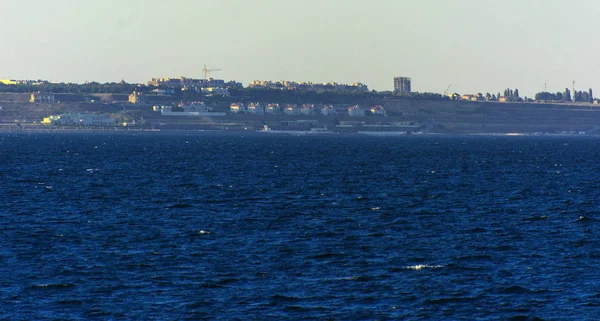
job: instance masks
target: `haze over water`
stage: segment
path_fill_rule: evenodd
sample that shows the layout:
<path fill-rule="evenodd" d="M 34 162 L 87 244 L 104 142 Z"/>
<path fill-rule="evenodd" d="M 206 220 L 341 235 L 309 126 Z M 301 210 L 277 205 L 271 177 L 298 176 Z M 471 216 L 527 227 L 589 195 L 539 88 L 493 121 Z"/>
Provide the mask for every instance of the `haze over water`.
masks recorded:
<path fill-rule="evenodd" d="M 47 320 L 70 319 L 221 320 L 276 319 L 295 320 L 436 319 L 597 319 L 600 296 L 597 285 L 599 275 L 597 198 L 600 142 L 592 137 L 406 137 L 384 138 L 350 136 L 322 137 L 211 135 L 156 135 L 4 134 L 0 136 L 1 215 L 0 260 L 6 268 L 0 270 L 0 318 Z"/>

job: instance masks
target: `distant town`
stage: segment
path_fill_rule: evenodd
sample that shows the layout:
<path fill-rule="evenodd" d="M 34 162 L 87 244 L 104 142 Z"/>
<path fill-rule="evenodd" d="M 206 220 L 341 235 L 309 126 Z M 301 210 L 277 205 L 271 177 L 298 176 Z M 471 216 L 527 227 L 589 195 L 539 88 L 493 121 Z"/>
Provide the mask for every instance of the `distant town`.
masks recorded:
<path fill-rule="evenodd" d="M 600 124 L 592 123 L 597 113 L 586 115 L 586 122 L 551 119 L 545 124 L 543 112 L 537 120 L 523 123 L 523 119 L 549 107 L 554 113 L 563 114 L 577 110 L 594 111 L 598 101 L 593 95 L 592 89 L 581 91 L 566 88 L 564 92 L 539 92 L 533 98 L 521 97 L 519 90 L 508 88 L 496 93 L 473 93 L 461 94 L 450 91 L 451 85 L 442 93 L 422 93 L 414 91 L 411 77 L 393 77 L 393 91 L 375 91 L 359 81 L 353 83 L 255 80 L 245 86 L 240 82 L 211 78 L 210 73 L 220 69 L 208 69 L 205 65 L 203 78 L 170 77 L 155 77 L 144 83 L 129 83 L 124 80 L 111 83 L 86 82 L 82 84 L 31 80 L 0 79 L 0 130 L 8 131 L 21 130 L 141 130 L 238 131 L 268 133 L 309 134 L 350 133 L 373 135 L 400 135 L 434 133 L 522 132 L 527 133 L 593 133 Z M 523 115 L 523 110 L 532 110 L 528 115 Z"/>

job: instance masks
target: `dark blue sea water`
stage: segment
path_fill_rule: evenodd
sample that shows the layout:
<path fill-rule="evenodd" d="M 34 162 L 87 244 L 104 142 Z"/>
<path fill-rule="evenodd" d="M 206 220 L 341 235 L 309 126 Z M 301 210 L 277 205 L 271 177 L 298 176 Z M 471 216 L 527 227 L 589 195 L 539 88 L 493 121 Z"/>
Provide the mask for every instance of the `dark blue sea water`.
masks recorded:
<path fill-rule="evenodd" d="M 0 320 L 475 320 L 592 320 L 600 318 L 600 138 L 556 137 L 333 137 L 166 135 L 1 134 L 0 143 Z"/>

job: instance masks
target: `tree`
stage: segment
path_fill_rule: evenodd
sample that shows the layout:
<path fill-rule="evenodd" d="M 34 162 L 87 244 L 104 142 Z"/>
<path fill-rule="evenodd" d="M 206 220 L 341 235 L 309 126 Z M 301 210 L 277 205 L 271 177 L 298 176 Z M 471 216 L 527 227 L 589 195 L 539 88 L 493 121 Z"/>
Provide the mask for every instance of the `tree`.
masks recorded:
<path fill-rule="evenodd" d="M 590 98 L 589 102 L 592 103 L 593 103 L 594 97 L 593 98 L 593 93 L 591 88 L 589 88 L 589 98 Z"/>
<path fill-rule="evenodd" d="M 556 98 L 557 97 L 553 94 L 548 92 L 540 92 L 535 95 L 535 100 L 546 100 L 544 101 L 555 100 Z"/>
<path fill-rule="evenodd" d="M 566 87 L 564 94 L 563 99 L 564 97 L 564 101 L 571 102 L 572 100 L 570 90 L 567 88 Z"/>
<path fill-rule="evenodd" d="M 555 95 L 555 100 L 559 100 L 562 101 L 563 99 L 563 94 L 561 92 L 557 92 Z"/>

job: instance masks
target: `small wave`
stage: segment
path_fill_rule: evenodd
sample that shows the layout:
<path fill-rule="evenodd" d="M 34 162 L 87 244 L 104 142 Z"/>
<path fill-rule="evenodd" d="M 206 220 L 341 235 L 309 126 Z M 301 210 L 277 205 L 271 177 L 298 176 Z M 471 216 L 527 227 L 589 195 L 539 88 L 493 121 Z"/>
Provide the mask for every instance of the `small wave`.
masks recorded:
<path fill-rule="evenodd" d="M 329 280 L 338 281 L 349 281 L 366 282 L 372 280 L 372 278 L 365 276 L 352 276 L 348 277 L 343 277 L 331 279 Z"/>
<path fill-rule="evenodd" d="M 583 216 L 579 216 L 579 217 L 576 221 L 576 222 L 580 222 L 589 223 L 597 221 L 597 219 L 592 218 Z"/>
<path fill-rule="evenodd" d="M 436 269 L 443 268 L 443 266 L 439 265 L 412 265 L 414 266 L 409 266 L 405 267 L 405 269 L 412 270 L 417 270 L 415 271 L 426 269 Z"/>
<path fill-rule="evenodd" d="M 276 294 L 272 296 L 271 297 L 270 299 L 275 302 L 296 302 L 301 300 L 301 298 L 293 296 L 288 296 L 280 294 Z"/>
<path fill-rule="evenodd" d="M 465 302 L 477 300 L 477 298 L 475 297 L 448 297 L 446 298 L 428 299 L 424 302 L 426 302 L 430 304 L 437 304 L 454 303 Z"/>
<path fill-rule="evenodd" d="M 304 307 L 300 306 L 292 305 L 294 306 L 288 306 L 284 307 L 283 311 L 286 312 L 307 312 L 312 310 L 309 308 Z"/>
<path fill-rule="evenodd" d="M 218 281 L 217 284 L 221 285 L 225 285 L 238 282 L 241 280 L 237 278 L 225 278 Z"/>
<path fill-rule="evenodd" d="M 57 303 L 64 306 L 71 306 L 73 307 L 80 306 L 84 303 L 82 302 L 84 301 L 78 300 L 72 299 L 74 300 L 60 300 L 55 303 Z"/>
<path fill-rule="evenodd" d="M 548 216 L 533 216 L 535 217 L 530 217 L 522 219 L 524 221 L 540 221 L 545 220 L 549 218 Z"/>
<path fill-rule="evenodd" d="M 320 260 L 324 259 L 337 258 L 341 258 L 347 256 L 343 253 L 320 253 L 322 254 L 317 254 L 306 257 L 309 259 L 315 259 Z"/>
<path fill-rule="evenodd" d="M 497 251 L 503 252 L 512 250 L 513 248 L 513 246 L 509 245 L 499 245 L 501 246 L 497 246 L 493 248 L 492 249 L 492 250 Z"/>
<path fill-rule="evenodd" d="M 51 289 L 49 290 L 58 289 L 65 289 L 75 287 L 75 285 L 70 283 L 57 283 L 53 284 L 35 284 L 28 287 L 25 289 L 31 289 L 35 290 L 42 289 Z"/>
<path fill-rule="evenodd" d="M 508 294 L 524 294 L 536 292 L 521 286 L 513 285 L 515 286 L 511 286 L 503 288 L 498 289 L 498 292 Z"/>
<path fill-rule="evenodd" d="M 190 309 L 194 309 L 205 308 L 210 307 L 214 305 L 214 302 L 206 301 L 197 301 L 195 302 L 194 302 L 183 305 L 183 307 Z"/>
<path fill-rule="evenodd" d="M 486 232 L 486 229 L 478 227 L 472 229 L 471 230 L 467 230 L 468 233 L 479 233 Z"/>
<path fill-rule="evenodd" d="M 208 281 L 210 282 L 206 282 L 200 285 L 200 288 L 214 289 L 223 288 L 224 286 L 213 281 Z"/>
<path fill-rule="evenodd" d="M 194 206 L 192 204 L 184 203 L 178 203 L 174 204 L 168 205 L 164 208 L 169 209 L 175 209 L 190 208 Z"/>
<path fill-rule="evenodd" d="M 468 255 L 466 256 L 462 256 L 457 258 L 457 260 L 461 261 L 480 260 L 485 260 L 489 261 L 493 260 L 493 257 L 488 255 Z"/>
<path fill-rule="evenodd" d="M 507 319 L 510 321 L 543 321 L 545 320 L 536 316 L 530 316 L 520 315 L 516 315 L 518 316 L 514 316 Z"/>

